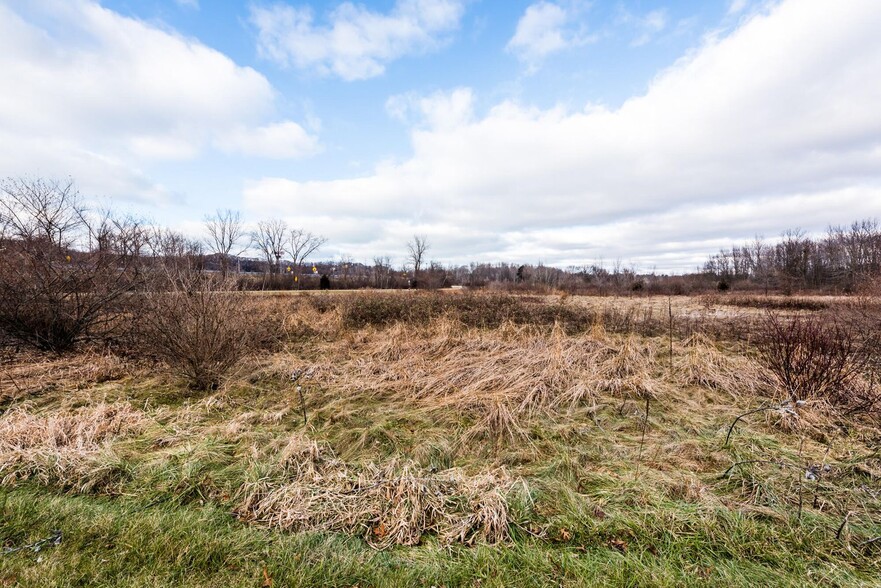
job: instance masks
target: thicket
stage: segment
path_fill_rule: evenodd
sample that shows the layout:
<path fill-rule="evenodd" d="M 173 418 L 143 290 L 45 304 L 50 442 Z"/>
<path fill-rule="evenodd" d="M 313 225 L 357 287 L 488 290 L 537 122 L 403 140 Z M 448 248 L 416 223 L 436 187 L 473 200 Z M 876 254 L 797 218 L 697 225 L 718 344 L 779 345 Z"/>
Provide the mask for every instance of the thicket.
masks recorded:
<path fill-rule="evenodd" d="M 229 290 L 226 281 L 193 270 L 183 270 L 166 275 L 166 289 L 146 292 L 143 297 L 141 318 L 138 322 L 138 350 L 163 362 L 185 380 L 190 388 L 197 390 L 209 390 L 217 388 L 228 374 L 244 356 L 251 352 L 257 340 L 257 325 L 254 314 L 255 305 L 247 294 Z"/>
<path fill-rule="evenodd" d="M 761 358 L 777 379 L 792 404 L 820 399 L 847 413 L 874 413 L 881 409 L 880 398 L 874 385 L 880 342 L 878 329 L 881 322 L 865 321 L 847 321 L 842 318 L 818 313 L 785 317 L 768 310 L 756 343 Z"/>
<path fill-rule="evenodd" d="M 10 180 L 0 183 L 0 299 L 0 330 L 9 339 L 47 351 L 63 352 L 86 340 L 108 336 L 118 326 L 126 295 L 137 288 L 141 276 L 133 269 L 138 260 L 134 251 L 141 238 L 139 225 L 128 220 L 88 214 L 72 182 L 38 180 Z"/>
<path fill-rule="evenodd" d="M 208 389 L 216 387 L 228 371 L 253 347 L 271 344 L 273 338 L 249 297 L 232 289 L 231 281 L 204 271 L 199 244 L 173 232 L 150 228 L 132 218 L 90 212 L 71 180 L 13 179 L 0 182 L 0 249 L 0 342 L 60 354 L 85 344 L 95 344 L 133 355 L 161 360 L 193 388 Z"/>

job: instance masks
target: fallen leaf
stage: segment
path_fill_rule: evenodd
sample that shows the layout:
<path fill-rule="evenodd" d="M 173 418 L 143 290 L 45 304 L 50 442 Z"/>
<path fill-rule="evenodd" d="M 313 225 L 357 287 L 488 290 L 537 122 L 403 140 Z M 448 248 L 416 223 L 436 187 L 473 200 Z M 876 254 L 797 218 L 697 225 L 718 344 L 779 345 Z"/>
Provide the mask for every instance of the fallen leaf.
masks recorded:
<path fill-rule="evenodd" d="M 627 550 L 627 545 L 626 541 L 619 539 L 610 539 L 610 546 L 616 549 L 623 553 Z"/>
<path fill-rule="evenodd" d="M 271 577 L 270 577 L 266 568 L 264 566 L 263 570 L 263 574 L 264 578 L 263 582 L 261 586 L 263 588 L 271 588 L 273 585 L 273 581 Z"/>

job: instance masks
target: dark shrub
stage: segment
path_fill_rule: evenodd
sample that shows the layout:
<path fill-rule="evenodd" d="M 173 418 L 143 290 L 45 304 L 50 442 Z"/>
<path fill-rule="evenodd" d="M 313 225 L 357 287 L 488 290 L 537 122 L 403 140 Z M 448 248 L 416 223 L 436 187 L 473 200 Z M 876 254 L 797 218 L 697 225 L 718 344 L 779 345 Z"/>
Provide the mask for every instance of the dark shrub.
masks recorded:
<path fill-rule="evenodd" d="M 191 389 L 208 390 L 217 388 L 229 372 L 251 349 L 258 337 L 259 322 L 255 320 L 255 300 L 245 293 L 230 290 L 231 285 L 195 271 L 183 271 L 169 278 L 167 290 L 147 293 L 144 300 L 144 310 L 140 324 L 140 346 L 146 353 L 166 363 L 177 374 L 185 379 Z"/>
<path fill-rule="evenodd" d="M 876 337 L 859 337 L 835 318 L 813 315 L 784 318 L 774 313 L 768 312 L 757 343 L 764 362 L 793 400 L 820 398 L 828 400 L 831 404 L 848 409 L 865 402 L 864 394 L 876 395 L 874 390 L 866 390 L 858 380 L 858 375 L 867 368 L 877 341 Z"/>

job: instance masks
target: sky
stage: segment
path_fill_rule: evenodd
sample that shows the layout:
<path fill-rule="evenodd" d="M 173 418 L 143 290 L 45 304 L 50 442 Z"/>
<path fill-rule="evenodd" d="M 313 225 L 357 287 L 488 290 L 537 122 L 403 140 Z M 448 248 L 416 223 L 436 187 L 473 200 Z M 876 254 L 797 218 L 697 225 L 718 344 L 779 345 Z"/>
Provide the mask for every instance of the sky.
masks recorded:
<path fill-rule="evenodd" d="M 616 263 L 646 271 L 678 273 L 693 270 L 720 248 L 799 227 L 811 232 L 881 214 L 881 3 L 877 0 L 379 0 L 360 2 L 292 0 L 0 0 L 0 177 L 70 177 L 92 201 L 200 237 L 205 215 L 219 209 L 238 209 L 249 224 L 273 217 L 329 238 L 317 257 L 369 262 L 377 255 L 404 262 L 407 241 L 415 234 L 428 238 L 428 258 L 448 265 L 475 262 L 543 263 L 560 267 Z"/>

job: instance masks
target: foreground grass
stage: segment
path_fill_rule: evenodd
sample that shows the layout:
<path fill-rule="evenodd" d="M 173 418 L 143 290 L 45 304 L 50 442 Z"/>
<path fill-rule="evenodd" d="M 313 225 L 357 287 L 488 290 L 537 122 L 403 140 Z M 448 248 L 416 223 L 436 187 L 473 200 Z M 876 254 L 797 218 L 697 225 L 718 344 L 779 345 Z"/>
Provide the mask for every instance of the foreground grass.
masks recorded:
<path fill-rule="evenodd" d="M 656 545 L 642 543 L 649 538 L 637 536 L 615 546 L 537 541 L 525 538 L 505 546 L 443 547 L 432 542 L 416 547 L 376 552 L 359 539 L 333 534 L 310 533 L 294 534 L 281 533 L 245 526 L 217 507 L 148 506 L 134 499 L 109 499 L 59 495 L 37 488 L 21 488 L 4 495 L 0 540 L 7 545 L 26 544 L 60 529 L 64 535 L 60 546 L 6 555 L 0 559 L 0 585 L 45 586 L 267 586 L 307 586 L 704 586 L 708 585 L 749 586 L 761 584 L 780 586 L 878 586 L 878 580 L 871 569 L 860 571 L 834 561 L 810 558 L 796 546 L 811 540 L 811 527 L 784 531 L 791 536 L 775 538 L 797 548 L 791 551 L 770 540 L 749 556 L 747 543 L 733 552 L 728 549 L 745 538 L 735 533 L 753 534 L 748 523 L 731 519 L 719 522 L 736 528 L 721 527 L 715 540 L 700 534 L 669 536 Z"/>

